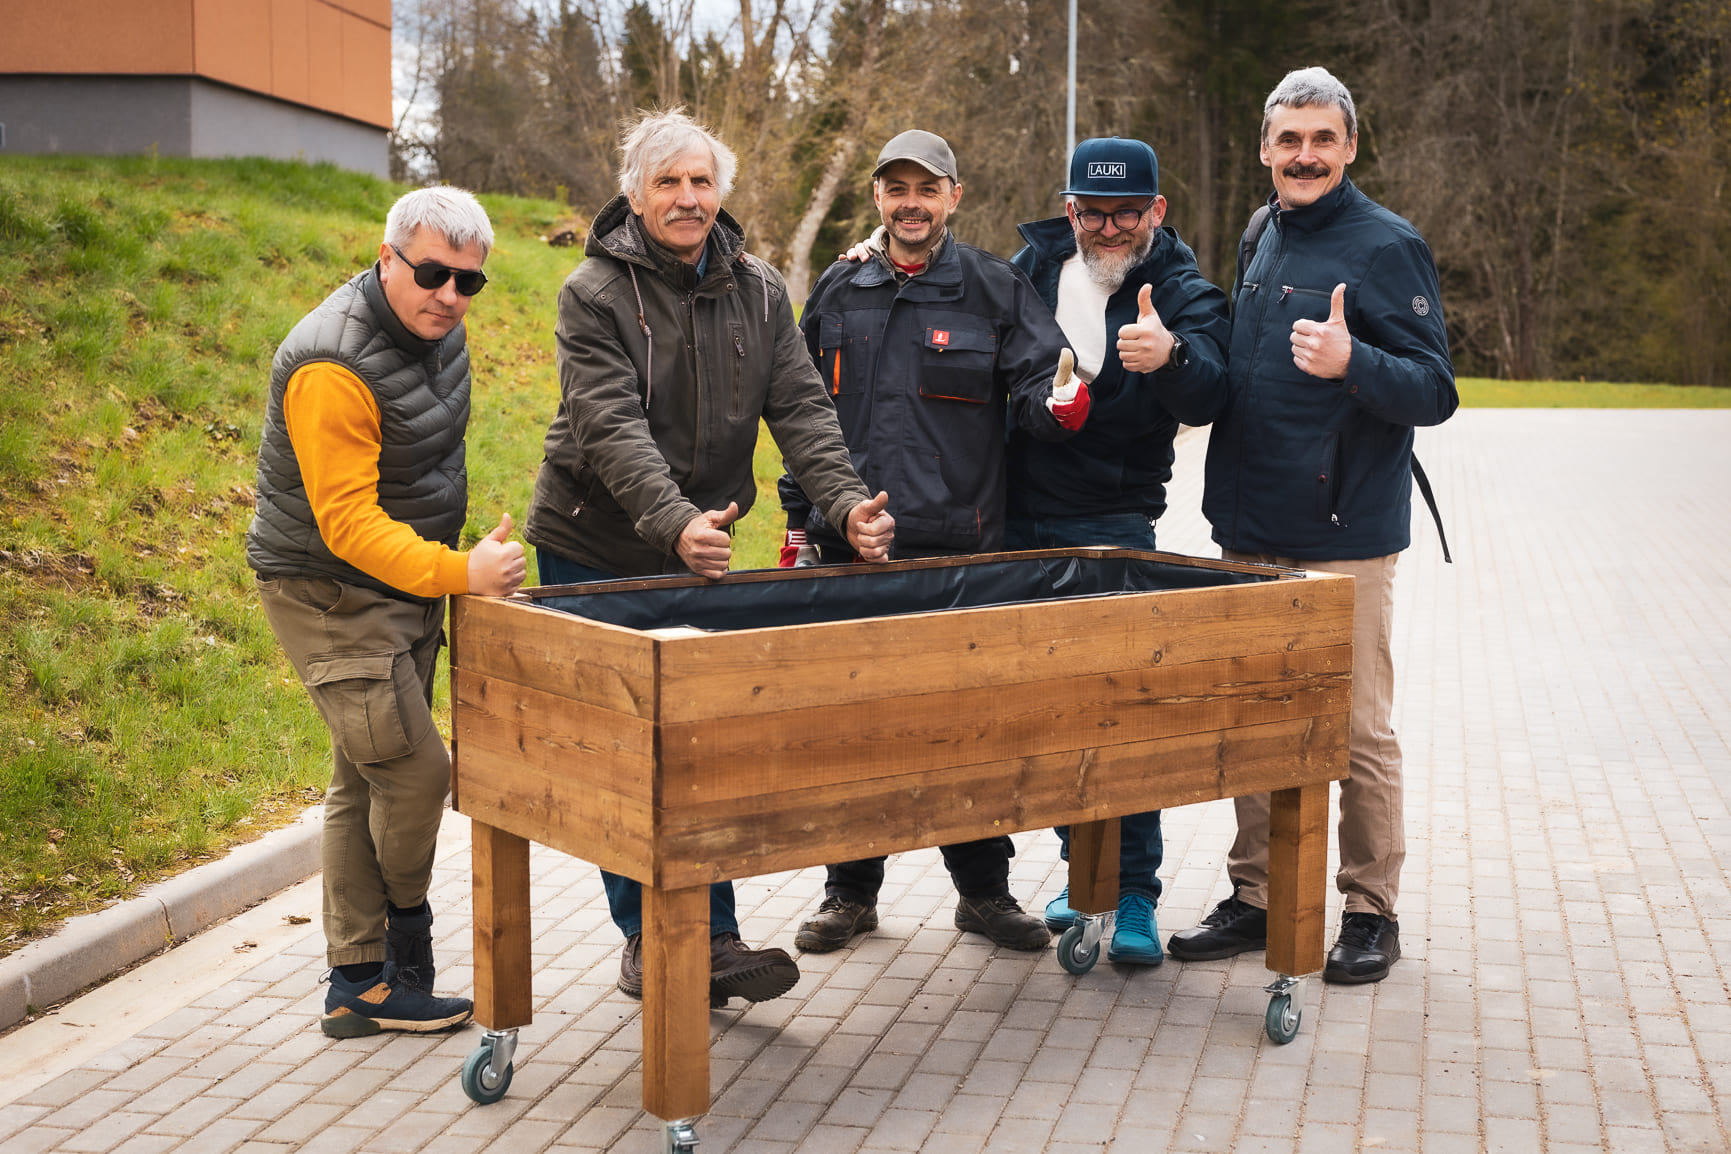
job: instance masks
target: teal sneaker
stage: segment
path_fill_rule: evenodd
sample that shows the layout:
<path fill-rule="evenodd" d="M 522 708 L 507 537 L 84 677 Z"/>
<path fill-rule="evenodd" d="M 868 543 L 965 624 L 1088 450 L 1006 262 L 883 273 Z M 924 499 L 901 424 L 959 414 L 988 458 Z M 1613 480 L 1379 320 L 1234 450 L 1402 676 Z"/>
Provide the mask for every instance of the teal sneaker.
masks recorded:
<path fill-rule="evenodd" d="M 1045 924 L 1054 933 L 1061 933 L 1078 922 L 1078 913 L 1068 905 L 1068 891 L 1067 884 L 1057 897 L 1047 904 L 1044 913 Z"/>
<path fill-rule="evenodd" d="M 1158 967 L 1163 961 L 1164 956 L 1158 940 L 1158 933 L 1154 915 L 1154 903 L 1145 896 L 1137 893 L 1127 893 L 1120 896 L 1114 929 L 1107 955 L 1108 961 Z"/>

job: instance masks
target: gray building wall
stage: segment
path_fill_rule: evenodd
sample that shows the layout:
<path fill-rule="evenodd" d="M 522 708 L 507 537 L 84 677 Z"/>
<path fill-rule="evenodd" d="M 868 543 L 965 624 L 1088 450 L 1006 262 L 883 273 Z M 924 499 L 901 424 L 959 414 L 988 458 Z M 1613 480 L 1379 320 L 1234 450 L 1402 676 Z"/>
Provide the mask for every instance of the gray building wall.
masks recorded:
<path fill-rule="evenodd" d="M 387 132 L 381 128 L 235 89 L 194 77 L 62 75 L 0 75 L 0 153 L 127 155 L 155 150 L 162 155 L 201 157 L 253 156 L 330 162 L 349 169 L 384 177 L 389 175 Z"/>

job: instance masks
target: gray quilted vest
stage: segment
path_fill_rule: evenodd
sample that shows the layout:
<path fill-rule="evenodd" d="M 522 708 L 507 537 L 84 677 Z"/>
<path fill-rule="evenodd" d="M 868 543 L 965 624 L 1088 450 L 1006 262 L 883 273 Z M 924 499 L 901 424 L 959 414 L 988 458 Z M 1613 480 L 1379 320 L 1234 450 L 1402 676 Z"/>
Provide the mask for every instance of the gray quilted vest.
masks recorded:
<path fill-rule="evenodd" d="M 263 577 L 328 577 L 408 600 L 427 601 L 390 586 L 333 555 L 321 537 L 307 497 L 298 460 L 286 428 L 282 402 L 289 379 L 301 366 L 320 361 L 336 363 L 352 372 L 371 390 L 381 413 L 378 504 L 392 518 L 408 525 L 425 539 L 456 547 L 466 516 L 465 432 L 470 402 L 470 373 L 464 326 L 460 325 L 439 341 L 426 341 L 410 333 L 389 309 L 375 266 L 339 288 L 292 329 L 275 354 L 258 462 L 256 507 L 246 540 L 248 565 Z"/>

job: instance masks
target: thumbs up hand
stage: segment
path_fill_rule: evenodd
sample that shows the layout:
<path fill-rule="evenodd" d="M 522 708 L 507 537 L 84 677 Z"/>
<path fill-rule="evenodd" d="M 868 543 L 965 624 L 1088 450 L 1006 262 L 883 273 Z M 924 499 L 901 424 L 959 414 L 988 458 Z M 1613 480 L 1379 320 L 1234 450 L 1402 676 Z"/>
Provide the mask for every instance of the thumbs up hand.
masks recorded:
<path fill-rule="evenodd" d="M 477 543 L 469 553 L 467 568 L 469 593 L 487 596 L 502 597 L 510 595 L 521 585 L 526 573 L 526 559 L 523 543 L 509 540 L 514 525 L 510 513 L 503 513 L 499 524 Z"/>
<path fill-rule="evenodd" d="M 1303 372 L 1323 379 L 1340 380 L 1346 376 L 1352 350 L 1352 340 L 1344 318 L 1344 301 L 1346 285 L 1342 282 L 1332 291 L 1330 316 L 1323 323 L 1301 318 L 1292 324 L 1291 345 L 1294 363 Z"/>
<path fill-rule="evenodd" d="M 857 504 L 851 509 L 847 517 L 846 536 L 860 557 L 867 562 L 889 561 L 895 527 L 894 518 L 887 512 L 888 496 L 887 491 L 880 491 L 875 497 Z"/>
<path fill-rule="evenodd" d="M 1045 403 L 1060 426 L 1072 432 L 1080 429 L 1086 421 L 1091 403 L 1088 385 L 1074 373 L 1074 353 L 1068 348 L 1063 348 L 1053 381 L 1051 394 Z"/>
<path fill-rule="evenodd" d="M 731 559 L 731 538 L 726 529 L 740 516 L 737 502 L 731 502 L 726 510 L 701 512 L 689 521 L 675 543 L 675 551 L 692 572 L 710 579 L 718 579 L 727 573 Z"/>
<path fill-rule="evenodd" d="M 1118 333 L 1117 347 L 1122 364 L 1129 371 L 1147 373 L 1164 367 L 1170 358 L 1173 345 L 1173 337 L 1162 321 L 1151 300 L 1151 285 L 1143 284 L 1138 297 L 1138 318 L 1135 323 L 1122 326 Z"/>

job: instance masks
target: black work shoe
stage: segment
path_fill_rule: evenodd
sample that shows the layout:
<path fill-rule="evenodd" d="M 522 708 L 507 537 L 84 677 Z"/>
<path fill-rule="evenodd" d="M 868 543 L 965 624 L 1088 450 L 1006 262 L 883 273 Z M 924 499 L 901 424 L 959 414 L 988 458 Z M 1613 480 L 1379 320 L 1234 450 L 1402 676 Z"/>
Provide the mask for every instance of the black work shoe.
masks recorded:
<path fill-rule="evenodd" d="M 874 930 L 879 925 L 875 906 L 856 903 L 840 897 L 828 896 L 823 900 L 815 914 L 802 923 L 794 939 L 796 947 L 802 951 L 818 953 L 833 951 L 847 945 L 854 935 Z"/>
<path fill-rule="evenodd" d="M 428 994 L 432 993 L 435 975 L 431 933 L 433 918 L 430 904 L 424 899 L 419 908 L 411 912 L 392 913 L 387 910 L 386 945 L 386 960 L 396 964 L 400 979 Z"/>
<path fill-rule="evenodd" d="M 621 955 L 621 972 L 616 984 L 619 990 L 628 996 L 640 1000 L 643 996 L 643 969 L 641 947 L 641 934 L 632 934 L 627 937 Z"/>
<path fill-rule="evenodd" d="M 1365 912 L 1347 912 L 1335 945 L 1329 952 L 1323 974 L 1324 982 L 1339 984 L 1362 984 L 1378 982 L 1387 976 L 1392 964 L 1401 958 L 1397 922 L 1377 914 Z"/>
<path fill-rule="evenodd" d="M 723 932 L 710 938 L 711 967 L 710 1000 L 712 1008 L 725 1006 L 731 997 L 739 997 L 749 1002 L 757 1003 L 778 997 L 792 989 L 799 982 L 800 972 L 794 960 L 783 950 L 776 948 L 754 950 L 744 944 L 736 934 Z"/>
<path fill-rule="evenodd" d="M 323 1033 L 330 1037 L 347 1038 L 370 1036 L 386 1030 L 423 1033 L 439 1031 L 466 1023 L 472 1015 L 473 1005 L 471 999 L 436 997 L 402 979 L 393 963 L 387 962 L 379 977 L 353 982 L 344 978 L 340 970 L 333 968 L 328 975 L 329 987 L 325 1001 L 325 1012 L 320 1024 Z"/>
<path fill-rule="evenodd" d="M 1267 918 L 1266 911 L 1239 900 L 1235 895 L 1221 901 L 1196 927 L 1171 934 L 1167 949 L 1171 956 L 1183 961 L 1220 960 L 1243 952 L 1266 949 Z"/>
<path fill-rule="evenodd" d="M 1044 949 L 1050 943 L 1051 933 L 1040 917 L 1026 913 L 1012 896 L 1006 894 L 975 899 L 959 895 L 955 915 L 955 925 L 959 930 L 982 934 L 997 945 L 1016 950 L 1031 951 Z"/>

